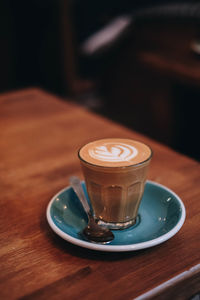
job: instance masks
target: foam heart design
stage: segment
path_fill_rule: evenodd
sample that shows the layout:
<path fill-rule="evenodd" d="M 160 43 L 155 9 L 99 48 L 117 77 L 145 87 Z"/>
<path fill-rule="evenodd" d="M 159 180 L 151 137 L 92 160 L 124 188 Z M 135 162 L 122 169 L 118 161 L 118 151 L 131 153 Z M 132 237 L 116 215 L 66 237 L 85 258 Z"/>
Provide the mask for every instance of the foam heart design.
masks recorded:
<path fill-rule="evenodd" d="M 120 162 L 130 160 L 136 156 L 138 152 L 136 148 L 132 146 L 125 144 L 120 143 L 120 144 L 107 143 L 101 146 L 98 146 L 94 148 L 89 150 L 89 152 L 90 156 L 98 160 L 105 161 L 116 162 Z"/>

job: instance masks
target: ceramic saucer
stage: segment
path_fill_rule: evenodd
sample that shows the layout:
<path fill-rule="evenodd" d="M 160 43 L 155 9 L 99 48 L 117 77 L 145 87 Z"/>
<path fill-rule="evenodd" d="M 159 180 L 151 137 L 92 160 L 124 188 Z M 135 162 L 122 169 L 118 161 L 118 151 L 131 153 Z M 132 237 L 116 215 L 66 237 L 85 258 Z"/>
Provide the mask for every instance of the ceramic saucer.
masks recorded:
<path fill-rule="evenodd" d="M 87 217 L 77 197 L 71 187 L 67 187 L 56 194 L 49 203 L 47 209 L 47 219 L 50 226 L 54 232 L 67 241 L 76 245 L 90 249 L 102 251 L 120 252 L 125 251 L 133 251 L 154 246 L 164 242 L 174 236 L 181 228 L 184 222 L 186 213 L 184 205 L 180 198 L 170 189 L 160 184 L 147 180 L 144 193 L 139 210 L 139 217 L 136 225 L 123 230 L 114 230 L 115 239 L 110 243 L 105 245 L 92 243 L 85 240 L 80 234 L 87 223 Z M 86 193 L 85 183 L 83 182 L 83 187 Z"/>

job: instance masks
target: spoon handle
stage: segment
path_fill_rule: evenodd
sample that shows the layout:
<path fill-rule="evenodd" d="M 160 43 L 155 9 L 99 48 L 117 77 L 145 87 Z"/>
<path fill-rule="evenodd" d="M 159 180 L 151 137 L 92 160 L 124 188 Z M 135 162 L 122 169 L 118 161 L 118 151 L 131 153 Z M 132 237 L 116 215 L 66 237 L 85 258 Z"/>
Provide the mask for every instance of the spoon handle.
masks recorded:
<path fill-rule="evenodd" d="M 85 211 L 88 215 L 92 215 L 91 210 L 85 195 L 81 182 L 79 178 L 75 176 L 71 176 L 69 179 L 70 184 L 72 187 L 74 191 L 77 195 L 82 204 Z"/>

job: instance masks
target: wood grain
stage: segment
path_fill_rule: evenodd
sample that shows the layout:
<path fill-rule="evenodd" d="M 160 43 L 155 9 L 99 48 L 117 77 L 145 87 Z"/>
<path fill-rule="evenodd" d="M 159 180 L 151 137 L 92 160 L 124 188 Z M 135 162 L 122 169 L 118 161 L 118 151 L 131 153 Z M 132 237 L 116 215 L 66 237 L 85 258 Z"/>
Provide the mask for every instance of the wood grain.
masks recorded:
<path fill-rule="evenodd" d="M 1 188 L 0 211 L 0 299 L 79 299 L 133 299 L 200 263 L 200 216 L 199 188 L 200 170 L 199 163 L 178 153 L 150 139 L 81 108 L 68 101 L 63 101 L 52 95 L 37 89 L 29 89 L 0 95 L 0 184 Z M 141 251 L 125 253 L 101 253 L 77 247 L 66 242 L 54 234 L 48 225 L 45 216 L 47 204 L 52 196 L 62 188 L 68 185 L 68 177 L 72 174 L 82 176 L 76 153 L 80 146 L 87 142 L 92 140 L 111 136 L 137 139 L 147 143 L 152 147 L 154 154 L 149 174 L 149 179 L 162 183 L 175 191 L 182 199 L 185 205 L 187 214 L 186 222 L 178 234 L 168 241 L 161 245 Z M 178 283 L 177 288 L 169 289 L 163 293 L 179 299 L 186 299 L 200 290 L 199 272 L 194 278 L 187 278 L 187 293 L 181 294 L 182 287 L 186 285 L 184 281 Z"/>

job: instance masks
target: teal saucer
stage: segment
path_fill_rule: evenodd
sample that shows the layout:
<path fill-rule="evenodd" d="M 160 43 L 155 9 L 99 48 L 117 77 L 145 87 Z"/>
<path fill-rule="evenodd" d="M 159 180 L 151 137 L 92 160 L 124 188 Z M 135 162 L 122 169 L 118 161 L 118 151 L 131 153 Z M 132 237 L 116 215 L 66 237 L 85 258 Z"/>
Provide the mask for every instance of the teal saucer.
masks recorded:
<path fill-rule="evenodd" d="M 104 251 L 133 251 L 151 247 L 160 244 L 174 236 L 179 231 L 183 224 L 185 219 L 185 208 L 183 203 L 181 200 L 173 191 L 162 185 L 151 181 L 147 181 L 145 187 L 144 193 L 139 210 L 139 216 L 136 225 L 123 230 L 114 230 L 113 232 L 115 236 L 114 240 L 108 244 L 104 245 L 89 242 L 85 240 L 80 233 L 87 224 L 87 216 L 83 209 L 81 204 L 71 187 L 67 187 L 56 194 L 51 200 L 47 208 L 47 219 L 50 226 L 54 232 L 67 241 L 76 245 L 90 249 Z M 86 193 L 86 189 L 83 181 L 83 186 Z"/>

